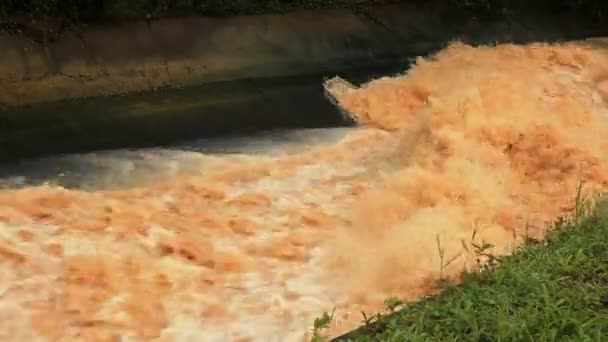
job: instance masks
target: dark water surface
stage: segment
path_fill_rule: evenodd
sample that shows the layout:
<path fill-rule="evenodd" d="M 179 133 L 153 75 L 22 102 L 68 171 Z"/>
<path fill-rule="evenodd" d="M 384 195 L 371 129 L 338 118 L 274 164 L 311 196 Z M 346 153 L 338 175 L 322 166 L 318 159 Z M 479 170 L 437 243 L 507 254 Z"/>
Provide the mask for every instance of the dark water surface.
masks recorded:
<path fill-rule="evenodd" d="M 335 75 L 313 75 L 259 80 L 244 80 L 184 88 L 172 88 L 126 96 L 73 100 L 21 108 L 18 113 L 7 110 L 0 112 L 0 152 L 0 188 L 13 188 L 50 182 L 68 187 L 91 189 L 140 185 L 135 179 L 154 174 L 187 171 L 192 160 L 206 156 L 233 154 L 263 154 L 272 155 L 336 141 L 354 126 L 325 95 L 322 87 L 323 79 Z M 373 78 L 399 73 L 405 70 L 409 62 L 391 63 L 337 73 L 355 84 L 363 83 Z"/>

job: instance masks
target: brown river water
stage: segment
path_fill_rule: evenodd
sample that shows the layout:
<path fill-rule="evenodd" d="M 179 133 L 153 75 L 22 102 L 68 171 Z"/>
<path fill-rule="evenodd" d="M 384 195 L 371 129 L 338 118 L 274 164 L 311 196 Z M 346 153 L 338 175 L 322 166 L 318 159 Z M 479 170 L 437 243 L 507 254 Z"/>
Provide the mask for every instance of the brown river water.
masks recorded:
<path fill-rule="evenodd" d="M 335 307 L 335 319 L 328 333 L 335 336 L 361 324 L 361 310 L 372 313 L 383 309 L 383 301 L 391 295 L 411 300 L 436 292 L 434 284 L 441 274 L 453 278 L 474 264 L 474 257 L 463 248 L 473 237 L 494 244 L 494 253 L 511 253 L 526 235 L 542 238 L 549 222 L 572 211 L 578 184 L 583 180 L 586 191 L 603 190 L 608 184 L 608 59 L 604 50 L 572 43 L 561 45 L 544 45 L 477 47 L 455 44 L 429 58 L 421 59 L 404 75 L 377 79 L 357 88 L 336 77 L 324 85 L 338 105 L 358 121 L 360 127 L 301 131 L 296 139 L 276 145 L 271 137 L 236 153 L 159 150 L 128 152 L 122 157 L 89 157 L 107 164 L 104 173 L 87 180 L 87 186 L 77 189 L 48 184 L 3 189 L 0 198 L 0 341 L 305 341 L 315 318 Z M 450 262 L 442 268 L 437 240 Z"/>

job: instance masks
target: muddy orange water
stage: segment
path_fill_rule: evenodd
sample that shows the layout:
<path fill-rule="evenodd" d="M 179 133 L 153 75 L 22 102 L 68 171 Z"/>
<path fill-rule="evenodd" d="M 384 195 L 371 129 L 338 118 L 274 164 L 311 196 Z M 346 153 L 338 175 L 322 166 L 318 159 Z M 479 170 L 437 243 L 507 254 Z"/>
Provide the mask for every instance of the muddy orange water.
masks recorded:
<path fill-rule="evenodd" d="M 159 178 L 154 184 L 126 190 L 81 191 L 45 186 L 0 191 L 0 341 L 301 341 L 317 316 L 336 306 L 336 319 L 329 333 L 336 335 L 359 325 L 361 311 L 381 310 L 383 300 L 391 295 L 413 300 L 431 292 L 442 269 L 437 244 L 439 239 L 446 260 L 454 260 L 443 268 L 446 276 L 454 276 L 474 261 L 462 247 L 477 230 L 476 240 L 494 243 L 496 253 L 510 253 L 526 234 L 541 238 L 547 223 L 572 209 L 577 185 L 582 179 L 590 192 L 608 185 L 608 105 L 608 57 L 601 51 L 573 44 L 482 47 L 454 44 L 432 58 L 419 60 L 406 76 L 378 79 L 358 89 L 337 78 L 326 83 L 327 91 L 362 125 L 337 142 L 282 156 L 247 156 L 214 159 L 203 171 Z"/>

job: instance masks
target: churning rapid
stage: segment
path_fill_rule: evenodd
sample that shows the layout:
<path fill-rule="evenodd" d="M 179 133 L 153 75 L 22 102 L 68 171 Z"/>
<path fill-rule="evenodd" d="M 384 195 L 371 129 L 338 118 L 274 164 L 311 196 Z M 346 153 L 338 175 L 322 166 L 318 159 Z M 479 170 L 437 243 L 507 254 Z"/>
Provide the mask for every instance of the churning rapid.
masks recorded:
<path fill-rule="evenodd" d="M 608 56 L 600 50 L 574 44 L 480 47 L 454 44 L 431 58 L 419 60 L 406 75 L 375 80 L 357 89 L 338 78 L 326 82 L 327 91 L 343 109 L 363 124 L 336 143 L 288 155 L 206 157 L 204 168 L 131 189 L 81 192 L 47 185 L 0 192 L 0 340 L 9 341 L 80 340 L 84 341 L 129 340 L 183 341 L 301 341 L 317 316 L 336 307 L 335 320 L 329 332 L 335 335 L 356 327 L 361 321 L 360 311 L 381 310 L 383 300 L 392 295 L 412 300 L 434 291 L 434 281 L 441 276 L 455 277 L 475 260 L 464 248 L 473 235 L 494 245 L 496 253 L 510 253 L 526 236 L 542 237 L 549 222 L 572 210 L 577 186 L 581 180 L 591 192 L 608 186 L 608 73 Z"/>

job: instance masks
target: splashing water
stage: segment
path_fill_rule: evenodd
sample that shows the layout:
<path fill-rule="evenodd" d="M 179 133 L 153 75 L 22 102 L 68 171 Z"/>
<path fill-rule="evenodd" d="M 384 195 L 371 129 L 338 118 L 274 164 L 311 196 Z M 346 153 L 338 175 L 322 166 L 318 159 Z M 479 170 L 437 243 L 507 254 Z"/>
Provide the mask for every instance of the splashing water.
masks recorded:
<path fill-rule="evenodd" d="M 171 341 L 301 341 L 314 318 L 335 306 L 337 317 L 331 331 L 335 335 L 355 327 L 361 321 L 358 312 L 380 310 L 384 298 L 395 295 L 411 300 L 434 291 L 433 282 L 441 276 L 455 277 L 474 260 L 463 249 L 475 230 L 477 239 L 494 244 L 496 253 L 509 253 L 526 235 L 542 238 L 547 223 L 572 209 L 577 183 L 584 180 L 591 191 L 605 188 L 608 183 L 608 56 L 602 51 L 573 44 L 482 47 L 455 44 L 432 58 L 420 59 L 408 75 L 379 79 L 357 89 L 337 77 L 325 83 L 329 95 L 363 125 L 334 144 L 288 155 L 245 155 L 238 158 L 217 158 L 200 173 L 190 172 L 134 189 L 87 192 L 47 186 L 0 191 L 0 337 L 6 341 L 71 339 L 98 341 L 117 339 Z"/>

